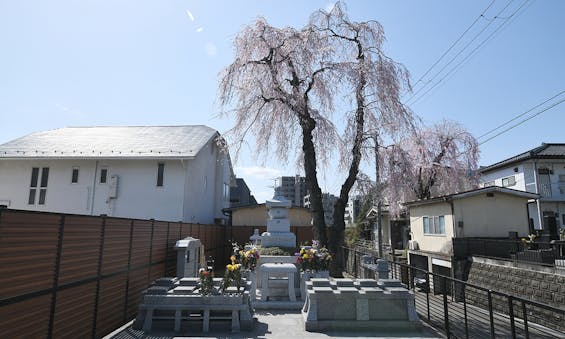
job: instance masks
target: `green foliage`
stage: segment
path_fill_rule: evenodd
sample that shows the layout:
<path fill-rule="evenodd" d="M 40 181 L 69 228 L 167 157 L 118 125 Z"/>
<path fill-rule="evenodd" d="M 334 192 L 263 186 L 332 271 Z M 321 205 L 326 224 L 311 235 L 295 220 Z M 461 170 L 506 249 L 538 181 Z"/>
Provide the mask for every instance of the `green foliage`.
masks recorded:
<path fill-rule="evenodd" d="M 345 234 L 345 242 L 348 246 L 352 246 L 359 240 L 360 236 L 360 230 L 358 226 L 360 224 L 356 223 L 357 224 L 353 227 L 349 227 L 345 228 L 344 232 Z"/>
<path fill-rule="evenodd" d="M 297 252 L 297 248 L 293 247 L 259 247 L 259 254 L 262 256 L 293 256 Z"/>

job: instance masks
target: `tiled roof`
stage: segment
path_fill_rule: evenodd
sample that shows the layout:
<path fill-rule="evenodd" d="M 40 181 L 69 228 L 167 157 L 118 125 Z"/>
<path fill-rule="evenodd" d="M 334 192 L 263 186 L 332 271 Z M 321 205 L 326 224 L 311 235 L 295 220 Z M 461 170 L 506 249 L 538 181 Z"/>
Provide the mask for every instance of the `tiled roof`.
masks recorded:
<path fill-rule="evenodd" d="M 214 129 L 201 125 L 191 126 L 124 126 L 90 127 L 71 127 L 33 133 L 0 145 L 0 159 L 5 158 L 122 158 L 188 158 L 193 157 L 218 133 Z"/>
<path fill-rule="evenodd" d="M 451 201 L 451 200 L 464 198 L 490 192 L 495 192 L 518 196 L 528 199 L 535 199 L 540 198 L 538 194 L 523 191 L 519 190 L 510 189 L 505 187 L 495 186 L 487 186 L 489 187 L 480 188 L 462 192 L 452 194 L 433 198 L 429 199 L 420 200 L 409 202 L 404 203 L 405 206 L 414 206 L 446 201 Z"/>
<path fill-rule="evenodd" d="M 565 144 L 561 143 L 542 143 L 542 145 L 540 146 L 502 161 L 496 163 L 488 166 L 482 167 L 478 170 L 482 173 L 485 173 L 492 170 L 510 165 L 516 163 L 531 159 L 565 159 Z"/>

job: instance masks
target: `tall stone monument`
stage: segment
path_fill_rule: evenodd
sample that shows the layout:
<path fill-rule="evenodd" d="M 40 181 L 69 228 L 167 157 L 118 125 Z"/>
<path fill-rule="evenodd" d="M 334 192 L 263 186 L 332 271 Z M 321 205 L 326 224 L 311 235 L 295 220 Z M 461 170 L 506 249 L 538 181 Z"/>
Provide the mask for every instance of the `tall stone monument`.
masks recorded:
<path fill-rule="evenodd" d="M 296 235 L 290 232 L 290 222 L 288 218 L 288 210 L 291 206 L 291 201 L 287 200 L 284 197 L 276 196 L 272 199 L 265 202 L 268 211 L 269 219 L 267 222 L 267 231 L 262 233 L 261 238 L 261 243 L 262 247 L 296 247 Z"/>

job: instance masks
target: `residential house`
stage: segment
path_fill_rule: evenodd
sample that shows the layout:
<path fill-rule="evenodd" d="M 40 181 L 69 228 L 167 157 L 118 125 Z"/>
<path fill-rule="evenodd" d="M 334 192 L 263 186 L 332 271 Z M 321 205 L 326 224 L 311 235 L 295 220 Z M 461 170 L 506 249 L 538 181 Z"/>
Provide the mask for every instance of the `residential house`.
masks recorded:
<path fill-rule="evenodd" d="M 391 215 L 387 208 L 383 208 L 381 212 L 382 242 L 384 252 L 388 251 L 392 251 L 396 249 L 404 249 L 408 243 L 410 235 L 409 223 L 405 213 L 403 213 L 397 217 Z M 367 226 L 371 228 L 372 238 L 373 240 L 378 241 L 378 231 L 375 226 L 377 214 L 377 208 L 373 207 L 367 212 L 366 219 L 368 221 Z"/>
<path fill-rule="evenodd" d="M 508 238 L 510 232 L 515 232 L 522 237 L 529 235 L 528 217 L 528 204 L 533 200 L 537 199 L 537 194 L 495 186 L 490 186 L 478 189 L 430 199 L 411 202 L 405 204 L 409 211 L 410 219 L 411 240 L 408 258 L 411 265 L 437 273 L 449 276 L 461 277 L 452 271 L 453 247 L 453 238 Z"/>
<path fill-rule="evenodd" d="M 495 185 L 538 194 L 541 198 L 528 206 L 529 216 L 533 229 L 544 230 L 553 239 L 558 239 L 558 227 L 565 227 L 565 144 L 559 143 L 543 143 L 542 145 L 507 159 L 485 167 L 480 168 L 480 181 L 482 187 Z"/>
<path fill-rule="evenodd" d="M 71 127 L 33 133 L 0 145 L 0 204 L 14 209 L 122 217 L 205 223 L 221 222 L 226 218 L 221 210 L 229 206 L 229 193 L 233 175 L 230 156 L 221 145 L 220 134 L 213 129 L 202 125 L 190 126 L 94 127 Z"/>
<path fill-rule="evenodd" d="M 235 186 L 230 187 L 230 207 L 253 205 L 258 204 L 255 198 L 252 194 L 244 179 L 240 178 L 235 178 Z"/>

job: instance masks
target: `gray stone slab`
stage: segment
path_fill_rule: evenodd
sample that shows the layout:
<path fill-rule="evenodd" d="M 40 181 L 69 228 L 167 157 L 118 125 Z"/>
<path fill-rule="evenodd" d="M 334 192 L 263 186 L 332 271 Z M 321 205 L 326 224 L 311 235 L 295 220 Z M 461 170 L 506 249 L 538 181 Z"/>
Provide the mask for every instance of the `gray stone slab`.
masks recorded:
<path fill-rule="evenodd" d="M 355 287 L 351 287 L 347 286 L 345 287 L 338 287 L 337 291 L 339 291 L 341 293 L 359 293 L 359 290 Z"/>
<path fill-rule="evenodd" d="M 312 283 L 312 286 L 317 287 L 329 287 L 330 285 L 330 280 L 326 278 L 311 278 L 310 282 Z"/>
<path fill-rule="evenodd" d="M 330 287 L 313 287 L 313 292 L 316 293 L 333 293 L 334 291 L 335 290 Z"/>
<path fill-rule="evenodd" d="M 172 291 L 173 294 L 180 295 L 187 295 L 194 294 L 195 292 L 196 287 L 194 286 L 178 286 L 180 287 L 175 287 Z"/>
<path fill-rule="evenodd" d="M 344 278 L 336 278 L 338 279 L 334 279 L 336 286 L 341 287 L 352 287 L 354 286 L 354 282 L 352 279 Z"/>
<path fill-rule="evenodd" d="M 378 281 L 373 279 L 357 279 L 357 282 L 360 287 L 377 287 L 378 285 Z"/>
<path fill-rule="evenodd" d="M 382 286 L 387 287 L 402 287 L 402 282 L 401 284 L 400 280 L 392 279 L 380 279 L 378 280 L 378 284 L 381 288 Z"/>
<path fill-rule="evenodd" d="M 183 278 L 178 281 L 180 286 L 197 286 L 199 282 L 199 278 Z"/>

